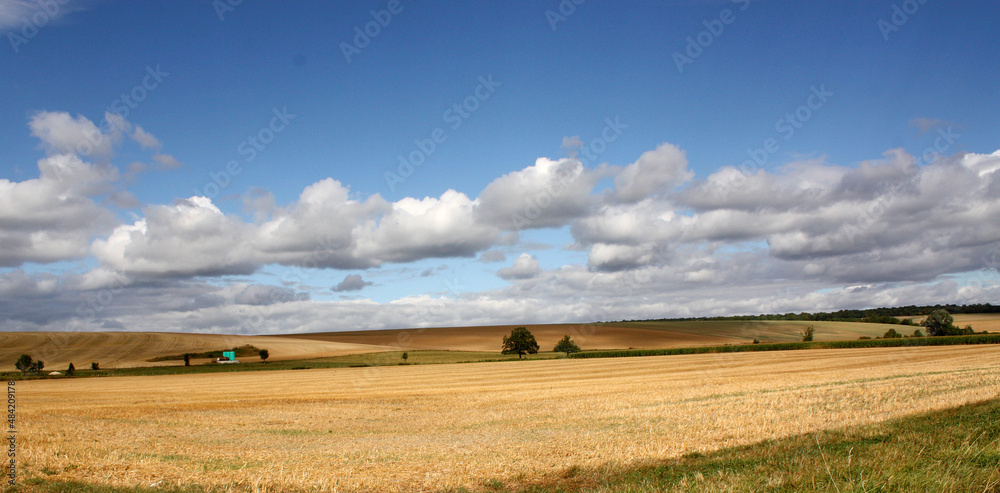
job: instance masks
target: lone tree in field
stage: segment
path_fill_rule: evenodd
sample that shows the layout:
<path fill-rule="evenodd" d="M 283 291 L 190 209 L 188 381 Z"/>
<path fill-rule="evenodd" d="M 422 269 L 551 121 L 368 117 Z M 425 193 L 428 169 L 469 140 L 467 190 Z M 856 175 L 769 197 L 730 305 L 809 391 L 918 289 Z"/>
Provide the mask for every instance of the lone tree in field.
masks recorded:
<path fill-rule="evenodd" d="M 75 367 L 73 363 L 72 362 L 70 363 L 66 373 L 67 376 L 73 376 L 75 372 Z"/>
<path fill-rule="evenodd" d="M 184 365 L 186 366 L 190 366 L 191 353 L 185 353 L 183 356 Z"/>
<path fill-rule="evenodd" d="M 553 351 L 558 352 L 564 352 L 568 356 L 572 353 L 580 352 L 581 348 L 566 334 L 554 347 Z"/>
<path fill-rule="evenodd" d="M 802 330 L 803 338 L 803 342 L 812 342 L 814 339 L 815 330 L 814 326 L 811 325 Z"/>
<path fill-rule="evenodd" d="M 266 362 L 266 360 L 269 356 L 269 353 L 267 349 L 262 349 L 258 352 L 260 359 L 264 362 Z"/>
<path fill-rule="evenodd" d="M 98 370 L 100 369 L 99 364 L 98 362 L 92 362 L 91 365 L 91 370 Z"/>
<path fill-rule="evenodd" d="M 954 320 L 952 316 L 945 310 L 935 310 L 920 324 L 926 328 L 929 336 L 936 336 L 959 335 L 963 332 L 953 324 Z"/>
<path fill-rule="evenodd" d="M 33 358 L 26 354 L 22 354 L 16 362 L 15 366 L 22 374 L 30 371 L 34 371 L 35 364 Z"/>
<path fill-rule="evenodd" d="M 884 339 L 902 338 L 904 336 L 898 332 L 893 328 L 890 328 L 883 336 Z"/>
<path fill-rule="evenodd" d="M 405 363 L 408 358 L 408 354 L 407 352 L 403 352 L 401 356 L 401 357 Z"/>
<path fill-rule="evenodd" d="M 504 336 L 503 341 L 503 347 L 502 354 L 518 354 L 520 359 L 525 354 L 538 354 L 539 347 L 533 335 L 524 327 L 519 327 L 514 329 L 509 336 Z"/>

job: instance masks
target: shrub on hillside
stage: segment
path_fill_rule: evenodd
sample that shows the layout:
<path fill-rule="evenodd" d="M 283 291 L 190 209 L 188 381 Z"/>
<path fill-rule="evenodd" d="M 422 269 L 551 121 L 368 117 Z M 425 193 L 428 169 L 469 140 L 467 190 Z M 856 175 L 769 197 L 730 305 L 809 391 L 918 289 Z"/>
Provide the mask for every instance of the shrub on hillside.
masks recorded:
<path fill-rule="evenodd" d="M 35 360 L 29 355 L 23 353 L 15 363 L 15 367 L 22 373 L 40 373 L 44 367 L 44 362 L 40 360 Z"/>
<path fill-rule="evenodd" d="M 812 342 L 814 339 L 815 330 L 814 326 L 810 325 L 804 329 L 802 333 L 803 337 L 802 342 Z"/>
<path fill-rule="evenodd" d="M 23 353 L 15 363 L 16 369 L 24 373 L 28 372 L 34 364 L 34 360 L 31 356 Z"/>
<path fill-rule="evenodd" d="M 555 346 L 553 350 L 555 352 L 564 352 L 568 356 L 572 353 L 580 352 L 581 348 L 571 339 L 569 335 L 565 335 Z"/>

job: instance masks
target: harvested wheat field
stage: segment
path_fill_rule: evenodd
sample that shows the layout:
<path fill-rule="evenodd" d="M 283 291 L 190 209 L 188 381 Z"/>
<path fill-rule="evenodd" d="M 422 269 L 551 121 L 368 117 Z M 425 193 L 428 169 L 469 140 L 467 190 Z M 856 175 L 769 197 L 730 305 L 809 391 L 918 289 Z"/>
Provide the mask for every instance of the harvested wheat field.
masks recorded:
<path fill-rule="evenodd" d="M 45 362 L 47 368 L 65 368 L 71 362 L 82 368 L 92 362 L 99 362 L 102 367 L 129 367 L 178 364 L 183 362 L 148 362 L 154 357 L 204 351 L 220 350 L 248 344 L 269 349 L 272 360 L 296 359 L 384 351 L 392 348 L 326 341 L 305 341 L 301 339 L 281 337 L 141 332 L 0 332 L 0 370 L 14 370 L 14 363 L 21 354 L 28 354 Z"/>
<path fill-rule="evenodd" d="M 573 324 L 551 324 L 525 325 L 532 333 L 543 350 L 548 350 L 565 335 L 570 335 L 584 350 L 637 348 L 650 349 L 695 346 L 751 343 L 755 338 L 767 342 L 790 342 L 802 340 L 802 329 L 810 325 L 816 327 L 816 341 L 855 339 L 861 336 L 875 337 L 883 335 L 892 325 L 853 322 L 747 321 L 661 321 Z M 283 338 L 293 338 L 350 344 L 378 345 L 407 349 L 467 351 L 499 351 L 501 339 L 519 325 L 457 327 L 292 334 L 279 336 Z"/>
<path fill-rule="evenodd" d="M 21 476 L 119 485 L 200 484 L 235 491 L 283 491 L 293 487 L 326 491 L 418 491 L 463 486 L 479 491 L 487 481 L 528 482 L 552 479 L 571 467 L 605 464 L 626 466 L 694 451 L 704 451 L 815 430 L 864 423 L 997 397 L 1000 386 L 1000 348 L 993 346 L 846 349 L 772 353 L 747 353 L 583 360 L 560 360 L 290 371 L 24 381 L 17 384 Z"/>
<path fill-rule="evenodd" d="M 980 314 L 952 314 L 955 325 L 961 328 L 971 325 L 974 331 L 979 332 L 985 331 L 992 332 L 1000 332 L 1000 313 L 982 313 Z M 907 318 L 918 324 L 927 318 L 924 316 L 915 316 L 913 317 L 897 317 L 901 319 Z"/>
<path fill-rule="evenodd" d="M 964 327 L 967 325 L 971 325 L 975 331 L 979 332 L 983 331 L 996 332 L 1000 331 L 1000 314 L 995 313 L 993 314 L 953 314 L 955 326 Z"/>
<path fill-rule="evenodd" d="M 627 327 L 616 324 L 543 324 L 539 325 L 525 325 L 532 333 L 543 350 L 549 350 L 565 335 L 569 335 L 584 349 L 617 349 L 633 347 L 663 347 L 724 344 L 737 341 L 730 334 L 709 330 L 662 330 L 657 327 Z M 511 330 L 522 325 L 504 325 L 498 326 L 463 327 L 448 327 L 413 329 L 292 334 L 283 337 L 329 342 L 391 346 L 408 349 L 466 351 L 500 351 L 503 337 L 510 334 Z"/>

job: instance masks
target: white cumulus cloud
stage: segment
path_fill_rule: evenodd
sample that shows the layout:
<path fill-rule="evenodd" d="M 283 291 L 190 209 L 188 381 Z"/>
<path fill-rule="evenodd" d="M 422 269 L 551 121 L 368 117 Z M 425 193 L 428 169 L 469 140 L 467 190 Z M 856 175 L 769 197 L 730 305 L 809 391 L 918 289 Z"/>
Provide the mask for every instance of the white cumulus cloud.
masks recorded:
<path fill-rule="evenodd" d="M 503 279 L 508 280 L 514 280 L 529 279 L 538 276 L 542 271 L 539 263 L 537 259 L 529 254 L 525 253 L 516 258 L 511 267 L 503 268 L 497 271 L 497 275 Z"/>

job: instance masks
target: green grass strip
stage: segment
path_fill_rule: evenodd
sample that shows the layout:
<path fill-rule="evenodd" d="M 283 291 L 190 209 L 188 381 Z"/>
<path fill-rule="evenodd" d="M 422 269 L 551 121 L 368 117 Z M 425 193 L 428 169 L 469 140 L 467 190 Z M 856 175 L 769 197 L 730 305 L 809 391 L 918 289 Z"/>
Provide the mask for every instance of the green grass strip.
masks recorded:
<path fill-rule="evenodd" d="M 934 346 L 988 344 L 1000 344 L 1000 334 L 982 334 L 978 335 L 879 339 L 869 339 L 837 341 L 775 343 L 750 344 L 654 349 L 611 350 L 607 351 L 588 351 L 571 354 L 570 358 L 600 358 L 653 356 L 761 351 L 777 351 L 815 349 L 842 349 L 853 348 Z"/>

